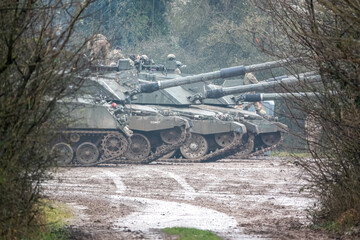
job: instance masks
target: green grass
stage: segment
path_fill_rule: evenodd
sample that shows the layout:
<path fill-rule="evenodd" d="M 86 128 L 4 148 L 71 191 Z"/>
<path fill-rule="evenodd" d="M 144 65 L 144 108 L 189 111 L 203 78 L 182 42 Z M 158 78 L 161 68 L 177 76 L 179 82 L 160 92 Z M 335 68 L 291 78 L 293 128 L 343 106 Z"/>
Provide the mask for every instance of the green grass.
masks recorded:
<path fill-rule="evenodd" d="M 213 233 L 209 231 L 196 229 L 194 228 L 174 227 L 172 228 L 167 228 L 163 229 L 163 232 L 166 233 L 170 235 L 175 235 L 179 236 L 178 240 L 221 240 L 221 238 Z"/>
<path fill-rule="evenodd" d="M 39 209 L 39 213 L 36 218 L 36 220 L 38 227 L 34 227 L 34 229 L 28 233 L 28 237 L 22 239 L 24 240 L 36 239 L 43 240 L 65 240 L 69 239 L 69 235 L 66 228 L 67 220 L 71 218 L 72 216 L 70 209 L 63 203 L 43 199 L 37 207 Z"/>
<path fill-rule="evenodd" d="M 271 156 L 276 157 L 311 157 L 311 154 L 307 152 L 294 152 L 278 151 L 271 151 Z"/>
<path fill-rule="evenodd" d="M 64 240 L 68 239 L 68 236 L 66 228 L 66 221 L 72 217 L 72 215 L 70 209 L 63 203 L 51 201 L 44 201 L 44 206 L 43 210 L 44 210 L 45 221 L 47 225 L 47 226 L 42 236 L 42 240 Z"/>

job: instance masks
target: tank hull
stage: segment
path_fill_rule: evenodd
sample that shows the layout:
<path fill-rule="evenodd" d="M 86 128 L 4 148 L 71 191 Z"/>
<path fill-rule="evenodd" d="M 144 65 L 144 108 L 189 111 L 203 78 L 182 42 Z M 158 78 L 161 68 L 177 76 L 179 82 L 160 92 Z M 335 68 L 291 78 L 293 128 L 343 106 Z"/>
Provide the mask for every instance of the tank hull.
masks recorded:
<path fill-rule="evenodd" d="M 66 120 L 68 123 L 64 129 L 58 132 L 50 144 L 58 164 L 61 166 L 92 166 L 113 161 L 122 157 L 126 151 L 129 145 L 132 132 L 127 126 L 126 118 L 126 114 L 119 109 L 113 109 L 107 104 L 98 104 L 75 101 L 70 101 L 66 102 L 57 102 L 57 109 L 65 116 L 68 116 Z"/>

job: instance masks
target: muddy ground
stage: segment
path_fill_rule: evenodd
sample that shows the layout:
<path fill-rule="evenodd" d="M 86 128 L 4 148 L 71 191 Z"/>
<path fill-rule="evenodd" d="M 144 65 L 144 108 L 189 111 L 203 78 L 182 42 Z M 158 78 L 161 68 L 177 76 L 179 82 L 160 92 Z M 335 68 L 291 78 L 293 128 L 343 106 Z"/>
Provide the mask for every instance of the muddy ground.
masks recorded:
<path fill-rule="evenodd" d="M 162 164 L 140 165 L 126 165 L 80 168 L 61 168 L 54 175 L 54 179 L 45 183 L 46 193 L 50 198 L 67 203 L 73 209 L 75 217 L 68 221 L 76 239 L 174 239 L 162 233 L 160 229 L 167 227 L 180 226 L 211 230 L 224 239 L 333 239 L 328 235 L 308 228 L 309 221 L 306 209 L 316 202 L 308 192 L 298 192 L 305 183 L 303 173 L 286 159 L 265 157 L 243 160 L 224 160 L 214 163 L 192 164 Z"/>

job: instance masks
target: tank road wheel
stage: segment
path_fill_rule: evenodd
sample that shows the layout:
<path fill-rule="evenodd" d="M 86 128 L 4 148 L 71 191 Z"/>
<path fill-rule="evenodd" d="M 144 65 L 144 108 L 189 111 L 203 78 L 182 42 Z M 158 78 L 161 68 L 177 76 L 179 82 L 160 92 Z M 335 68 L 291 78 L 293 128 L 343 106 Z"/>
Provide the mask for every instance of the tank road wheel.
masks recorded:
<path fill-rule="evenodd" d="M 280 142 L 281 138 L 281 134 L 280 132 L 277 132 L 273 133 L 264 133 L 260 135 L 262 136 L 260 136 L 263 143 L 267 145 L 267 146 L 271 146 L 275 145 Z"/>
<path fill-rule="evenodd" d="M 80 139 L 80 135 L 76 133 L 74 133 L 70 135 L 70 141 L 74 143 L 78 142 Z"/>
<path fill-rule="evenodd" d="M 166 129 L 161 131 L 160 134 L 160 138 L 161 136 L 162 141 L 168 144 L 173 144 L 179 141 L 181 137 L 182 131 L 180 127 L 175 127 L 171 129 Z"/>
<path fill-rule="evenodd" d="M 74 154 L 73 150 L 70 145 L 64 142 L 60 142 L 60 143 L 55 144 L 52 149 L 52 151 L 55 155 L 55 158 L 58 164 L 62 166 L 65 165 L 70 164 L 73 158 Z"/>
<path fill-rule="evenodd" d="M 99 156 L 99 151 L 96 145 L 90 142 L 85 142 L 81 144 L 80 144 L 77 149 L 76 152 L 76 158 L 79 163 L 84 164 L 89 164 L 94 163 L 98 160 Z"/>
<path fill-rule="evenodd" d="M 140 161 L 141 160 L 145 160 L 149 155 L 151 150 L 151 146 L 149 141 L 146 136 L 136 133 L 131 136 L 131 143 L 129 147 L 125 153 L 126 158 L 130 160 Z"/>
<path fill-rule="evenodd" d="M 119 157 L 121 155 L 126 151 L 128 144 L 128 142 L 124 135 L 120 133 L 110 133 L 106 135 L 105 135 L 102 141 L 101 147 L 103 148 L 105 158 L 115 157 Z"/>
<path fill-rule="evenodd" d="M 209 149 L 208 144 L 206 140 L 202 135 L 196 134 L 192 134 L 191 138 L 182 146 L 181 145 L 180 150 L 183 156 L 188 159 L 194 159 L 199 158 L 207 154 L 207 153 Z"/>
<path fill-rule="evenodd" d="M 227 132 L 229 133 L 223 133 L 215 134 L 215 141 L 219 146 L 224 148 L 225 147 L 232 143 L 234 140 L 234 134 L 231 132 Z"/>

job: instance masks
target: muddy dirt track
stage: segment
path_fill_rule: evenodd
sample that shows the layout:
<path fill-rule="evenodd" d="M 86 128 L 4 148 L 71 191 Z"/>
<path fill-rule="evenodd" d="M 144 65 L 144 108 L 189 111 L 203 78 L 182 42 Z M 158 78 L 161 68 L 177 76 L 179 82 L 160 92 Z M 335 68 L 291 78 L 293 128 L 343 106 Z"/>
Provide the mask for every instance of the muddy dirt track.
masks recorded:
<path fill-rule="evenodd" d="M 76 216 L 70 223 L 75 234 L 75 239 L 174 239 L 161 233 L 160 229 L 167 227 L 180 226 L 211 230 L 224 239 L 331 239 L 327 235 L 311 230 L 305 226 L 310 223 L 306 216 L 306 208 L 315 203 L 309 193 L 299 191 L 305 181 L 301 171 L 284 159 L 266 157 L 261 159 L 251 159 L 235 161 L 224 160 L 214 163 L 186 164 L 125 165 L 82 168 L 60 168 L 54 176 L 54 180 L 48 181 L 45 185 L 47 195 L 52 198 L 67 203 L 74 211 Z"/>

